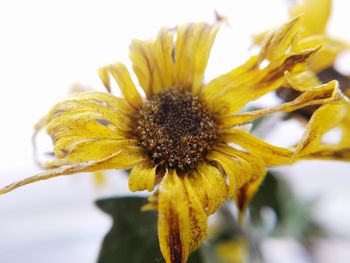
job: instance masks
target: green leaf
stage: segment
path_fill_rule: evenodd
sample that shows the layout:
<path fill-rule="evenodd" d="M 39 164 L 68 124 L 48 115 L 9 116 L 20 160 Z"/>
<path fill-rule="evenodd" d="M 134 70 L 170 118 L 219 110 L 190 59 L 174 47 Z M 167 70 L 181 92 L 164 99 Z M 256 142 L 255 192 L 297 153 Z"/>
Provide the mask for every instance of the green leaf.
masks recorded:
<path fill-rule="evenodd" d="M 147 198 L 137 197 L 117 197 L 119 198 L 114 198 L 99 200 L 96 203 L 98 207 L 111 216 L 113 220 L 113 226 L 104 238 L 98 259 L 98 263 L 106 263 L 125 262 L 129 263 L 150 262 L 160 262 L 164 260 L 160 252 L 157 234 L 157 216 L 155 212 L 141 212 L 140 209 L 147 202 Z"/>
<path fill-rule="evenodd" d="M 118 197 L 100 200 L 96 201 L 97 206 L 112 217 L 113 221 L 112 229 L 105 235 L 98 258 L 98 263 L 140 263 L 165 262 L 160 251 L 157 233 L 157 212 L 143 212 L 140 210 L 143 205 L 147 203 L 147 199 L 143 197 L 127 196 L 129 197 Z M 194 252 L 189 259 L 187 263 L 204 263 L 200 252 Z"/>

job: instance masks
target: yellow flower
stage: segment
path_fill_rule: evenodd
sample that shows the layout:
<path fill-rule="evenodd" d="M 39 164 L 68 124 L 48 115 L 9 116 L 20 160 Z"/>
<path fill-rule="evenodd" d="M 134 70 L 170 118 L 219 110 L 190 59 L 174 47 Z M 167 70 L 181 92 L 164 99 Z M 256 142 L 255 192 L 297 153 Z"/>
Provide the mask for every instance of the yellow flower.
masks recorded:
<path fill-rule="evenodd" d="M 327 34 L 326 29 L 327 23 L 331 12 L 332 0 L 305 0 L 300 3 L 293 5 L 290 9 L 290 17 L 295 17 L 301 15 L 303 16 L 302 25 L 302 29 L 300 33 L 300 38 L 297 42 L 298 48 L 304 49 L 305 48 L 316 45 L 321 45 L 323 46 L 310 62 L 311 71 L 319 72 L 333 65 L 336 58 L 340 53 L 349 49 L 349 45 L 342 41 L 331 37 Z"/>
<path fill-rule="evenodd" d="M 293 101 L 272 108 L 248 112 L 240 112 L 246 104 L 281 86 L 285 73 L 304 63 L 316 52 L 318 48 L 290 51 L 300 23 L 300 19 L 294 19 L 268 35 L 259 54 L 250 57 L 246 63 L 206 84 L 202 81 L 210 51 L 220 25 L 202 23 L 181 25 L 174 31 L 163 27 L 154 41 L 133 41 L 130 48 L 130 55 L 136 75 L 146 97 L 142 97 L 136 88 L 126 67 L 119 62 L 99 69 L 100 78 L 110 91 L 110 75 L 116 80 L 125 98 L 120 98 L 101 92 L 82 92 L 65 99 L 54 106 L 46 117 L 46 128 L 53 141 L 56 160 L 47 164 L 48 170 L 40 174 L 0 189 L 1 195 L 23 185 L 61 175 L 110 169 L 131 169 L 129 187 L 131 191 L 155 191 L 148 206 L 158 210 L 158 232 L 161 250 L 166 262 L 185 262 L 189 254 L 199 246 L 206 236 L 207 228 L 207 217 L 215 212 L 225 200 L 234 197 L 242 214 L 265 175 L 265 167 L 292 163 L 294 150 L 273 146 L 240 129 L 241 125 L 275 112 L 290 111 L 306 106 L 326 103 L 340 99 L 336 81 L 307 90 Z M 231 142 L 241 148 L 233 147 Z"/>
<path fill-rule="evenodd" d="M 333 105 L 325 105 L 316 110 L 309 122 L 305 133 L 302 140 L 297 147 L 296 155 L 303 155 L 309 158 L 333 159 L 337 160 L 350 161 L 350 101 L 345 97 L 342 103 Z M 291 16 L 298 15 L 304 13 L 303 27 L 305 32 L 305 37 L 298 40 L 295 48 L 303 49 L 308 45 L 318 43 L 322 45 L 321 51 L 310 60 L 311 66 L 311 70 L 319 75 L 312 78 L 316 79 L 318 77 L 321 81 L 326 78 L 325 74 L 330 73 L 330 67 L 334 65 L 336 57 L 342 52 L 349 49 L 349 44 L 341 41 L 330 38 L 325 32 L 331 9 L 331 0 L 324 0 L 320 1 L 314 0 L 305 0 L 303 4 L 293 6 L 291 10 Z M 333 145 L 322 143 L 323 135 L 335 127 L 341 128 L 342 133 L 342 137 L 339 143 Z M 343 76 L 335 72 L 330 76 L 340 81 L 341 88 L 348 97 L 350 94 L 350 88 L 349 81 Z M 298 74 L 294 77 L 294 81 L 302 82 L 303 77 Z M 319 84 L 316 80 L 315 85 Z"/>
<path fill-rule="evenodd" d="M 350 103 L 347 97 L 350 97 L 350 79 L 337 72 L 333 67 L 335 60 L 340 53 L 349 49 L 349 44 L 332 38 L 327 35 L 326 30 L 327 23 L 331 12 L 331 0 L 305 0 L 298 4 L 293 5 L 290 10 L 291 17 L 299 15 L 303 15 L 300 35 L 292 45 L 293 51 L 302 50 L 310 46 L 318 45 L 322 46 L 319 51 L 310 59 L 308 67 L 302 67 L 296 68 L 288 74 L 289 85 L 283 85 L 284 87 L 278 90 L 279 96 L 286 100 L 292 99 L 309 89 L 319 85 L 332 79 L 338 80 L 341 89 L 345 94 L 337 103 L 328 105 L 307 107 L 296 112 L 309 121 L 303 138 L 298 145 L 294 157 L 316 159 L 330 159 L 346 161 L 350 161 Z M 323 136 L 333 128 L 339 128 L 342 132 L 340 141 L 336 144 L 328 144 L 323 142 Z M 262 35 L 258 35 L 257 42 L 259 42 Z"/>
<path fill-rule="evenodd" d="M 309 62 L 309 66 L 313 72 L 319 73 L 333 65 L 336 58 L 342 52 L 349 50 L 349 44 L 341 40 L 332 38 L 327 34 L 326 29 L 327 24 L 331 11 L 331 0 L 303 0 L 292 5 L 289 11 L 291 18 L 302 16 L 301 22 L 301 26 L 298 37 L 293 44 L 293 49 L 304 49 L 316 46 L 322 46 L 322 47 Z M 254 36 L 254 42 L 257 44 L 261 44 L 267 32 L 263 32 Z"/>

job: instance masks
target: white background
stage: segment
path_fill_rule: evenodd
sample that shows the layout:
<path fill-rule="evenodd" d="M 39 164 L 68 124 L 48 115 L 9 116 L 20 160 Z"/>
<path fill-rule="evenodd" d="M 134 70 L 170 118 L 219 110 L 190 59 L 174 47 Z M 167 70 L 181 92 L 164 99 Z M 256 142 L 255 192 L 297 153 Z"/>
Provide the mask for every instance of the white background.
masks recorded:
<path fill-rule="evenodd" d="M 119 60 L 129 65 L 128 46 L 132 38 L 147 39 L 154 37 L 160 26 L 172 27 L 177 24 L 192 21 L 214 21 L 214 8 L 229 18 L 231 26 L 222 29 L 214 46 L 208 67 L 206 79 L 210 79 L 231 69 L 245 59 L 250 43 L 250 35 L 287 21 L 287 1 L 280 0 L 218 1 L 25 1 L 2 1 L 0 3 L 0 87 L 1 91 L 0 110 L 0 186 L 41 171 L 33 164 L 30 140 L 34 123 L 49 110 L 54 103 L 66 96 L 69 88 L 74 82 L 95 89 L 103 90 L 97 75 L 98 67 Z M 109 218 L 96 209 L 93 204 L 96 197 L 127 193 L 127 180 L 117 172 L 111 172 L 107 178 L 108 186 L 96 190 L 91 176 L 86 174 L 58 178 L 28 186 L 0 198 L 0 262 L 10 263 L 29 262 L 94 262 L 103 236 L 110 226 Z M 349 208 L 350 194 L 348 190 L 350 185 L 349 164 L 337 163 L 304 162 L 292 167 L 284 168 L 299 195 L 303 198 L 319 196 L 321 201 L 315 214 L 337 236 L 330 241 L 322 241 L 318 258 L 319 262 L 349 262 L 350 213 Z M 348 1 L 334 1 L 333 16 L 329 25 L 330 33 L 350 41 L 348 30 L 349 21 Z M 301 262 L 288 244 L 282 249 L 269 249 L 282 244 L 272 242 L 266 245 L 267 254 L 272 254 L 276 262 Z M 283 143 L 293 130 L 283 129 L 283 136 L 271 137 L 271 141 Z M 301 134 L 295 127 L 296 134 Z M 294 253 L 291 258 L 287 253 Z"/>

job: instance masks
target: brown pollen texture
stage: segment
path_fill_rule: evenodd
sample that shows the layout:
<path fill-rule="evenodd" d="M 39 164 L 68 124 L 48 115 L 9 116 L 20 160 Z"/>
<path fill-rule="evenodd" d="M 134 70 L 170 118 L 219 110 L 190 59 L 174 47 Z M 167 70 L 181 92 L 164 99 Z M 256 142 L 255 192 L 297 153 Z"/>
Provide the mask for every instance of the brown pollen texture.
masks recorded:
<path fill-rule="evenodd" d="M 137 140 L 139 145 L 143 148 L 154 164 L 166 165 L 167 168 L 185 172 L 194 168 L 218 140 L 216 119 L 214 115 L 210 113 L 205 105 L 200 101 L 198 97 L 194 96 L 189 92 L 182 89 L 174 88 L 152 96 L 137 112 L 134 131 L 134 136 Z"/>

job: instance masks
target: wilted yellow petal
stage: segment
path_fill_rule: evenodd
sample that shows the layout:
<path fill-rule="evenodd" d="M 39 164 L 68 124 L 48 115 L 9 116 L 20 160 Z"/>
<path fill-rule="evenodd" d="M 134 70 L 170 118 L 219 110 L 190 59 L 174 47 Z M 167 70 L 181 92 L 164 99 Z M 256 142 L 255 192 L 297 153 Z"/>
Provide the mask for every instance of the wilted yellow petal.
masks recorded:
<path fill-rule="evenodd" d="M 290 16 L 293 17 L 301 15 L 303 16 L 302 23 L 303 27 L 307 28 L 307 33 L 313 34 L 322 33 L 324 32 L 331 12 L 331 0 L 305 0 L 301 3 L 295 4 L 290 10 Z"/>
<path fill-rule="evenodd" d="M 97 161 L 118 152 L 123 152 L 123 155 L 119 155 L 103 165 L 103 169 L 118 168 L 126 168 L 140 161 L 143 157 L 141 150 L 137 147 L 134 139 L 130 139 L 126 138 L 127 132 L 130 128 L 130 119 L 126 112 L 132 113 L 129 107 L 125 105 L 125 101 L 106 93 L 94 92 L 83 92 L 70 97 L 55 105 L 47 117 L 47 131 L 53 140 L 55 155 L 62 163 L 68 163 L 92 161 Z M 131 156 L 133 159 L 128 160 Z"/>
<path fill-rule="evenodd" d="M 249 153 L 240 151 L 226 145 L 222 145 L 216 149 L 221 152 L 234 158 L 241 163 L 247 168 L 250 175 L 245 177 L 246 180 L 239 187 L 235 193 L 234 198 L 238 207 L 239 211 L 239 221 L 242 225 L 243 222 L 245 211 L 249 203 L 255 194 L 264 178 L 266 174 L 265 164 L 262 158 L 253 155 Z"/>
<path fill-rule="evenodd" d="M 316 48 L 312 50 L 307 50 L 282 56 L 278 59 L 273 61 L 263 69 L 254 68 L 254 62 L 258 58 L 254 57 L 240 68 L 237 69 L 210 82 L 204 90 L 205 99 L 209 101 L 209 105 L 214 108 L 212 110 L 219 113 L 223 116 L 236 112 L 243 108 L 247 103 L 260 97 L 271 91 L 275 90 L 283 84 L 285 72 L 292 70 L 296 66 L 308 60 L 317 50 Z M 216 90 L 215 95 L 209 96 L 209 92 L 213 94 L 212 90 Z M 247 71 L 241 71 L 242 69 Z"/>
<path fill-rule="evenodd" d="M 207 216 L 187 177 L 177 175 L 175 171 L 168 171 L 161 183 L 159 188 L 158 219 L 158 234 L 162 253 L 167 263 L 185 263 L 190 253 L 197 248 L 204 239 L 207 231 Z"/>
<path fill-rule="evenodd" d="M 191 90 L 196 95 L 198 94 L 202 85 L 204 72 L 208 62 L 209 54 L 217 32 L 219 28 L 218 25 L 211 25 L 204 23 L 198 23 L 196 24 L 186 24 L 178 27 L 175 51 L 175 68 L 176 84 L 181 87 Z"/>
<path fill-rule="evenodd" d="M 129 169 L 138 163 L 145 159 L 144 153 L 140 147 L 136 146 L 126 146 L 108 156 L 113 156 L 113 158 L 103 157 L 98 158 L 97 155 L 94 157 L 93 161 L 97 161 L 100 165 L 98 167 L 94 167 L 94 172 L 95 170 L 118 169 Z M 77 161 L 73 160 L 69 158 L 62 158 L 55 160 L 49 162 L 44 164 L 44 168 L 49 169 L 71 164 L 74 163 L 85 162 L 89 162 L 89 160 L 85 161 L 86 158 L 81 153 Z M 106 159 L 106 161 L 102 163 L 98 160 L 103 160 Z"/>
<path fill-rule="evenodd" d="M 130 47 L 130 57 L 133 63 L 133 68 L 138 78 L 140 84 L 148 97 L 161 91 L 169 88 L 173 86 L 173 77 L 174 73 L 172 57 L 173 47 L 173 33 L 168 29 L 164 28 L 159 31 L 158 38 L 154 41 L 144 41 L 134 40 Z"/>
<path fill-rule="evenodd" d="M 287 52 L 287 50 L 290 46 L 296 34 L 299 29 L 301 20 L 299 16 L 291 20 L 287 23 L 281 26 L 277 30 L 270 32 L 272 33 L 267 34 L 262 42 L 261 50 L 259 56 L 260 61 L 266 59 L 270 61 L 277 59 Z"/>
<path fill-rule="evenodd" d="M 314 105 L 319 105 L 332 102 L 333 101 L 340 100 L 343 96 L 338 86 L 338 81 L 332 81 L 328 83 L 317 87 L 308 89 L 294 100 L 280 105 L 276 107 L 248 112 L 238 113 L 228 117 L 224 117 L 222 120 L 222 124 L 229 127 L 240 124 L 253 121 L 259 118 L 273 113 L 280 112 L 290 112 L 307 106 Z"/>
<path fill-rule="evenodd" d="M 219 151 L 240 161 L 243 162 L 245 161 L 251 168 L 251 178 L 253 179 L 257 177 L 260 177 L 264 175 L 266 171 L 266 166 L 262 158 L 259 157 L 247 152 L 241 151 L 227 145 L 220 145 L 216 147 L 217 151 Z"/>
<path fill-rule="evenodd" d="M 118 152 L 99 160 L 93 161 L 80 162 L 58 165 L 56 164 L 57 168 L 53 168 L 46 171 L 11 184 L 5 187 L 0 189 L 0 195 L 10 192 L 20 187 L 36 182 L 49 179 L 55 177 L 84 172 L 90 172 L 99 170 L 103 169 L 104 165 L 109 163 L 109 161 L 119 157 L 118 156 L 122 153 Z"/>
<path fill-rule="evenodd" d="M 223 138 L 224 138 L 226 142 L 231 142 L 236 144 L 247 150 L 252 154 L 257 156 L 264 160 L 267 166 L 282 165 L 288 164 L 292 163 L 292 157 L 294 152 L 290 149 L 275 146 L 265 142 L 262 140 L 240 129 L 234 128 L 228 134 L 223 134 Z"/>
<path fill-rule="evenodd" d="M 153 190 L 156 183 L 156 172 L 157 166 L 152 164 L 149 160 L 144 160 L 133 167 L 130 173 L 129 182 L 128 180 L 129 185 L 129 189 L 134 192 L 136 191 L 140 191 L 145 190 L 151 191 Z"/>
<path fill-rule="evenodd" d="M 264 172 L 265 168 L 264 164 L 259 158 L 243 152 L 236 150 L 232 147 L 221 145 L 223 146 L 217 146 L 215 151 L 209 152 L 207 158 L 212 161 L 216 162 L 223 171 L 225 176 L 227 176 L 227 198 L 231 197 L 244 185 L 248 182 L 252 180 L 253 177 L 260 176 L 266 172 Z"/>
<path fill-rule="evenodd" d="M 225 74 L 218 77 L 213 80 L 206 85 L 203 90 L 200 96 L 208 102 L 208 106 L 211 107 L 216 104 L 216 100 L 222 96 L 228 91 L 233 88 L 235 88 L 241 85 L 246 82 L 250 82 L 257 76 L 256 68 L 258 64 L 257 56 L 253 56 L 242 65 Z"/>
<path fill-rule="evenodd" d="M 321 143 L 321 140 L 324 134 L 340 124 L 348 113 L 347 109 L 347 105 L 344 103 L 340 103 L 338 104 L 334 104 L 324 105 L 317 109 L 309 121 L 303 136 L 301 140 L 298 144 L 295 154 L 295 158 L 317 151 Z"/>
<path fill-rule="evenodd" d="M 319 80 L 317 76 L 313 71 L 309 70 L 307 66 L 303 65 L 305 66 L 298 66 L 296 70 L 290 73 L 291 72 L 286 72 L 285 74 L 285 78 L 288 84 L 295 90 L 301 92 L 307 91 L 308 89 L 323 85 L 322 84 L 320 80 Z"/>
<path fill-rule="evenodd" d="M 136 88 L 126 67 L 121 63 L 116 63 L 106 66 L 105 69 L 106 71 L 111 74 L 118 84 L 124 97 L 128 103 L 132 106 L 136 108 L 140 107 L 142 104 L 142 99 Z M 102 77 L 102 81 L 105 82 L 106 80 L 105 74 L 101 75 Z M 109 79 L 108 77 L 108 81 L 109 83 Z"/>
<path fill-rule="evenodd" d="M 201 202 L 203 207 L 206 208 L 207 215 L 210 215 L 216 211 L 226 199 L 227 193 L 227 189 L 225 180 L 224 175 L 220 173 L 218 169 L 206 163 L 200 163 L 196 168 L 196 170 L 187 175 L 189 181 L 193 189 Z"/>

